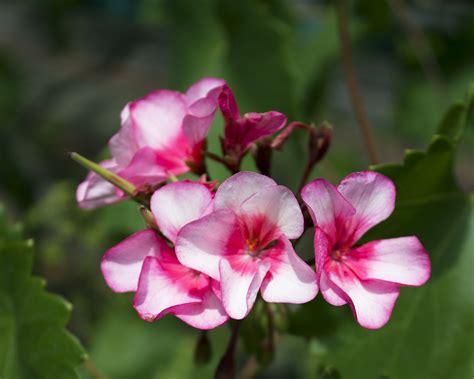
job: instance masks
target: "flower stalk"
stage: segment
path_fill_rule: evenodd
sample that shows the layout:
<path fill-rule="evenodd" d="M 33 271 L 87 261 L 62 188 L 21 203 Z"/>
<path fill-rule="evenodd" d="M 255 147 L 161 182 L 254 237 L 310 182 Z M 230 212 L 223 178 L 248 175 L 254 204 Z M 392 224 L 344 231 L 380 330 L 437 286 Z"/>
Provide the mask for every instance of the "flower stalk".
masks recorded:
<path fill-rule="evenodd" d="M 124 179 L 119 176 L 113 172 L 88 159 L 81 155 L 75 152 L 70 152 L 69 155 L 72 159 L 84 167 L 94 172 L 105 180 L 113 185 L 128 195 L 134 200 L 140 204 L 148 208 L 149 206 L 149 201 L 142 196 L 135 185 Z"/>

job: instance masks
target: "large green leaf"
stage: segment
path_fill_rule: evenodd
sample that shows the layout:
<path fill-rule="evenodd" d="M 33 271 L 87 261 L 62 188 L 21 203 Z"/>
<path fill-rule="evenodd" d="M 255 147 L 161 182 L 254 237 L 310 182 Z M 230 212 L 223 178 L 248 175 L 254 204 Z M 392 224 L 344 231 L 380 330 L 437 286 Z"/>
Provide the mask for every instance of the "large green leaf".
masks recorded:
<path fill-rule="evenodd" d="M 341 373 L 343 378 L 361 378 L 365 379 L 385 377 L 405 379 L 472 378 L 474 373 L 474 284 L 472 272 L 474 265 L 474 239 L 472 203 L 467 195 L 459 189 L 453 175 L 453 164 L 457 141 L 469 119 L 473 97 L 471 93 L 467 101 L 455 104 L 446 114 L 439 129 L 426 152 L 408 151 L 404 163 L 375 166 L 374 169 L 392 178 L 397 187 L 397 203 L 395 211 L 391 218 L 372 231 L 366 238 L 371 239 L 410 235 L 418 235 L 431 256 L 433 273 L 429 282 L 421 288 L 403 288 L 390 322 L 383 329 L 371 331 L 358 327 L 355 321 L 345 323 L 339 327 L 335 336 L 338 343 L 331 345 L 325 358 L 325 362 L 336 367 Z"/>
<path fill-rule="evenodd" d="M 85 359 L 85 352 L 74 336 L 67 332 L 64 328 L 69 318 L 72 306 L 63 299 L 44 290 L 45 283 L 43 279 L 31 276 L 33 257 L 31 240 L 24 240 L 18 228 L 9 228 L 6 223 L 3 209 L 0 209 L 0 378 L 5 379 L 33 379 L 37 378 L 52 379 L 62 379 L 77 378 L 76 366 Z"/>

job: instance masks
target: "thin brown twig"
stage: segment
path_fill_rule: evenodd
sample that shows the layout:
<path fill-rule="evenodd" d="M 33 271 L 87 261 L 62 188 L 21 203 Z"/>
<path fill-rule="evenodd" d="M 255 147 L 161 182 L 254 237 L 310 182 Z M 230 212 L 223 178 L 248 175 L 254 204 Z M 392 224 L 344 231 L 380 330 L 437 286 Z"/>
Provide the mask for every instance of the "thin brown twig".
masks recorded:
<path fill-rule="evenodd" d="M 355 75 L 348 27 L 347 6 L 346 0 L 335 0 L 339 34 L 343 64 L 347 85 L 349 90 L 357 120 L 362 132 L 372 165 L 379 163 L 379 156 L 367 116 L 365 110 L 363 101 L 360 93 Z"/>

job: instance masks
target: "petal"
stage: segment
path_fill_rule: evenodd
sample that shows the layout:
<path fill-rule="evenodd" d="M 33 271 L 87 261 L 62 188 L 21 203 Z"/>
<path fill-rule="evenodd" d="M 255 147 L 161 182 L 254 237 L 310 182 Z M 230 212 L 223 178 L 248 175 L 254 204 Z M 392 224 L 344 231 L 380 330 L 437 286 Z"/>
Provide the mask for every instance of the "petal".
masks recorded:
<path fill-rule="evenodd" d="M 170 175 L 178 175 L 190 169 L 182 163 L 164 159 L 164 156 L 159 154 L 158 152 L 148 147 L 140 149 L 136 154 L 128 166 L 118 172 L 119 175 L 137 186 L 148 184 L 153 185 L 167 180 Z"/>
<path fill-rule="evenodd" d="M 364 280 L 371 279 L 376 279 L 409 286 L 419 286 L 424 284 L 430 277 L 431 267 L 429 256 L 418 239 L 413 236 L 373 241 L 363 245 L 353 250 L 348 255 L 345 263 L 356 273 L 358 277 Z"/>
<path fill-rule="evenodd" d="M 347 303 L 346 298 L 347 297 L 327 276 L 324 269 L 325 263 L 328 259 L 329 254 L 332 250 L 332 246 L 323 230 L 318 227 L 315 227 L 314 243 L 315 255 L 316 269 L 317 283 L 319 284 L 319 288 L 325 300 L 332 305 L 339 306 L 343 305 Z"/>
<path fill-rule="evenodd" d="M 221 111 L 225 120 L 227 121 L 238 120 L 240 116 L 239 110 L 233 93 L 228 85 L 225 85 L 222 90 L 221 94 L 219 96 L 218 100 Z"/>
<path fill-rule="evenodd" d="M 194 103 L 188 110 L 188 112 L 183 121 L 183 131 L 191 148 L 198 144 L 200 144 L 206 137 L 214 119 L 215 113 L 217 109 L 217 103 L 210 98 L 202 98 Z"/>
<path fill-rule="evenodd" d="M 399 295 L 399 287 L 391 283 L 374 280 L 362 281 L 344 264 L 336 263 L 332 263 L 332 269 L 326 271 L 330 280 L 345 293 L 350 304 L 355 317 L 360 325 L 369 329 L 376 329 L 380 328 L 386 324 L 390 318 L 395 302 Z"/>
<path fill-rule="evenodd" d="M 187 90 L 186 95 L 186 100 L 189 107 L 191 105 L 200 99 L 205 97 L 209 97 L 216 102 L 222 90 L 222 88 L 225 84 L 225 80 L 218 78 L 204 78 L 194 84 Z"/>
<path fill-rule="evenodd" d="M 327 236 L 321 228 L 315 227 L 314 241 L 315 261 L 316 270 L 318 283 L 321 275 L 324 271 L 324 265 L 328 258 L 329 254 L 332 250 L 333 245 L 330 242 Z"/>
<path fill-rule="evenodd" d="M 238 232 L 238 225 L 236 217 L 232 211 L 228 210 L 219 210 L 188 224 L 182 228 L 178 234 L 176 245 L 176 253 L 179 260 L 183 265 L 204 273 L 208 275 L 214 279 L 219 280 L 219 261 L 229 250 L 229 245 L 232 240 L 232 236 Z"/>
<path fill-rule="evenodd" d="M 273 234 L 272 239 L 276 239 L 280 235 L 275 235 L 274 232 L 281 233 L 290 239 L 298 238 L 302 233 L 304 229 L 304 219 L 299 205 L 293 193 L 287 188 L 283 186 L 269 186 L 263 188 L 242 203 L 240 213 L 246 218 L 251 217 L 259 219 L 264 217 L 264 224 L 261 228 L 261 235 Z"/>
<path fill-rule="evenodd" d="M 218 189 L 215 196 L 215 209 L 229 208 L 238 213 L 240 212 L 240 208 L 242 203 L 261 189 L 265 187 L 273 186 L 277 185 L 274 180 L 266 176 L 252 172 L 247 172 L 243 171 L 232 176 L 223 182 Z"/>
<path fill-rule="evenodd" d="M 151 210 L 155 217 L 158 226 L 165 236 L 175 243 L 177 238 L 178 233 L 184 226 L 190 222 L 198 219 L 204 215 L 206 211 L 210 210 L 210 206 L 212 202 L 212 195 L 208 188 L 203 184 L 195 182 L 175 182 L 167 185 L 161 188 L 154 193 L 151 199 Z"/>
<path fill-rule="evenodd" d="M 122 110 L 120 114 L 120 120 L 122 125 L 129 119 L 130 113 L 130 107 L 131 103 L 130 102 L 125 105 L 125 106 Z"/>
<path fill-rule="evenodd" d="M 121 127 L 118 133 L 115 134 L 110 140 L 108 145 L 112 155 L 117 163 L 122 167 L 124 167 L 128 165 L 132 159 L 138 148 L 135 138 L 132 121 L 129 115 L 129 108 L 130 104 L 129 102 L 121 112 Z"/>
<path fill-rule="evenodd" d="M 244 117 L 235 127 L 241 129 L 236 133 L 230 133 L 233 135 L 238 135 L 240 140 L 235 142 L 239 142 L 242 151 L 246 150 L 250 144 L 264 137 L 270 136 L 285 126 L 287 119 L 285 115 L 279 112 L 273 111 L 263 113 L 247 113 Z"/>
<path fill-rule="evenodd" d="M 221 280 L 222 299 L 225 310 L 231 318 L 238 319 L 242 319 L 249 313 L 252 308 L 261 285 L 270 267 L 270 263 L 256 260 L 249 256 L 244 256 L 240 255 L 235 258 L 231 257 L 230 259 L 235 259 L 238 263 L 231 262 L 227 259 L 221 259 L 219 263 L 219 269 Z"/>
<path fill-rule="evenodd" d="M 215 328 L 225 323 L 229 318 L 225 311 L 221 302 L 213 292 L 210 290 L 204 294 L 201 302 L 197 303 L 192 303 L 174 307 L 170 312 L 174 315 L 191 326 L 198 329 L 207 330 Z"/>
<path fill-rule="evenodd" d="M 318 288 L 316 281 L 316 275 L 312 268 L 307 264 L 296 254 L 290 241 L 282 237 L 275 247 L 270 250 L 264 252 L 264 261 L 270 263 L 270 269 L 262 284 L 261 291 L 263 299 L 268 302 L 288 303 L 299 304 L 305 303 L 315 298 Z"/>
<path fill-rule="evenodd" d="M 347 235 L 352 237 L 347 241 L 347 245 L 351 245 L 355 242 L 368 230 L 382 221 L 388 218 L 393 211 L 395 204 L 396 191 L 393 182 L 385 176 L 375 172 L 365 171 L 351 174 L 342 180 L 337 189 L 351 205 L 355 208 L 356 212 L 350 221 L 346 225 L 347 231 Z"/>
<path fill-rule="evenodd" d="M 143 262 L 147 256 L 158 257 L 160 256 L 170 248 L 151 230 L 144 230 L 135 233 L 120 243 L 108 250 L 104 255 L 101 262 L 101 269 L 107 285 L 115 292 L 128 292 L 136 290 Z"/>
<path fill-rule="evenodd" d="M 80 208 L 87 209 L 93 209 L 105 205 L 115 203 L 124 199 L 126 197 L 118 189 L 98 175 L 91 171 L 86 178 L 78 187 L 76 191 L 76 199 Z M 115 171 L 117 166 L 114 160 L 108 160 L 100 163 L 101 166 L 111 171 Z"/>
<path fill-rule="evenodd" d="M 166 90 L 160 90 L 151 93 L 145 97 L 130 104 L 130 115 L 133 125 L 136 140 L 139 147 L 151 147 L 158 150 L 170 148 L 182 133 L 182 121 L 186 114 L 186 103 L 185 96 L 179 92 Z"/>
<path fill-rule="evenodd" d="M 218 105 L 218 98 L 225 83 L 224 79 L 212 78 L 204 78 L 196 83 L 187 91 L 186 96 L 188 107 L 187 114 L 183 121 L 183 131 L 190 145 L 191 149 L 202 142 L 206 137 L 215 115 Z"/>
<path fill-rule="evenodd" d="M 186 285 L 186 278 L 182 277 L 187 273 L 183 272 L 175 276 L 171 270 L 166 270 L 155 257 L 147 257 L 144 261 L 139 280 L 138 288 L 133 301 L 134 306 L 141 318 L 147 321 L 154 321 L 170 311 L 173 307 L 185 304 L 198 303 L 202 302 L 202 297 L 199 293 L 194 294 L 192 290 L 192 284 Z"/>
<path fill-rule="evenodd" d="M 332 184 L 323 179 L 316 179 L 304 187 L 301 192 L 302 199 L 306 204 L 315 225 L 325 232 L 332 245 L 336 244 L 345 232 L 344 226 L 346 221 L 352 217 L 355 213 L 355 209 L 337 190 Z"/>
<path fill-rule="evenodd" d="M 341 306 L 347 304 L 346 300 L 347 296 L 344 292 L 331 281 L 323 270 L 320 276 L 319 285 L 320 290 L 325 300 L 330 304 L 336 306 Z"/>

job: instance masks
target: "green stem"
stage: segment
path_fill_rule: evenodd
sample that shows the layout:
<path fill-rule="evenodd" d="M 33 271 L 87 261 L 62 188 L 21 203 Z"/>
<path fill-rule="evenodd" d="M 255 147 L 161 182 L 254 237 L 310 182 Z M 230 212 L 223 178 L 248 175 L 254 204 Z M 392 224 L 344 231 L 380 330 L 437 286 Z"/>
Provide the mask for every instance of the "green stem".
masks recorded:
<path fill-rule="evenodd" d="M 72 159 L 84 167 L 94 172 L 105 180 L 121 190 L 128 195 L 135 201 L 149 209 L 149 201 L 144 196 L 140 196 L 135 185 L 124 179 L 113 172 L 107 169 L 75 152 L 70 152 L 69 155 Z"/>
<path fill-rule="evenodd" d="M 105 180 L 112 184 L 123 191 L 130 196 L 134 196 L 136 191 L 136 187 L 131 183 L 112 172 L 92 161 L 75 152 L 68 153 L 72 159 L 86 168 L 94 172 L 100 176 Z"/>

